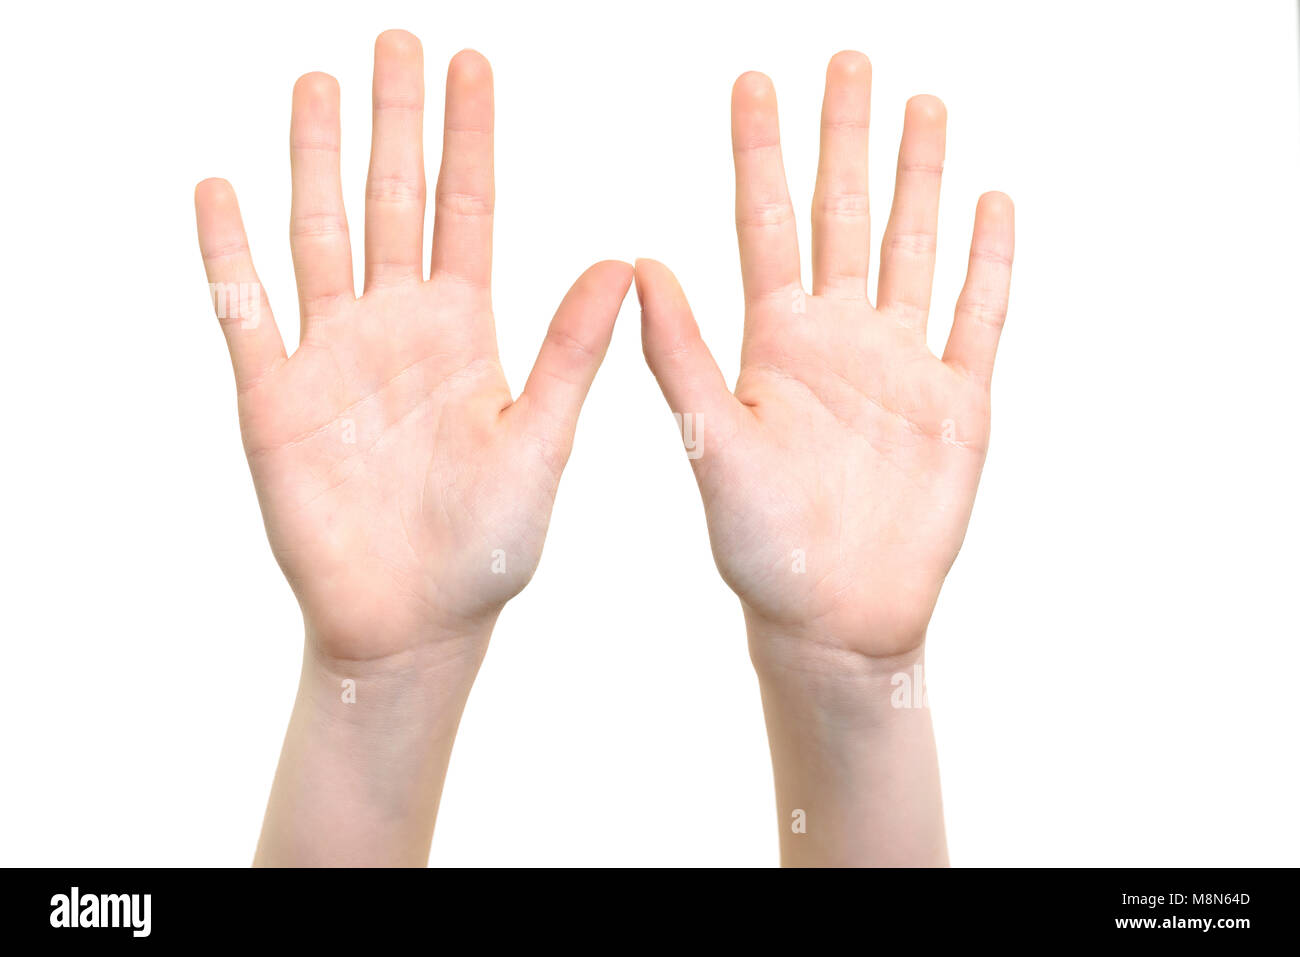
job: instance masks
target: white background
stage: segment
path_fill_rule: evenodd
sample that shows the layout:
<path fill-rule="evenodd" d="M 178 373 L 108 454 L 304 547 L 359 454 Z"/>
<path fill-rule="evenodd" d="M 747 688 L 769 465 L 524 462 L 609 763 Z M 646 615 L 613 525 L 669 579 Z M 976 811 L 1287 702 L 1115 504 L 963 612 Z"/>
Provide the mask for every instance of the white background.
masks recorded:
<path fill-rule="evenodd" d="M 296 605 L 268 550 L 237 430 L 232 380 L 193 235 L 192 186 L 207 175 L 227 176 L 237 187 L 257 262 L 287 343 L 298 337 L 287 229 L 289 91 L 299 73 L 324 69 L 342 81 L 345 185 L 359 264 L 373 41 L 382 28 L 405 27 L 423 38 L 427 63 L 429 179 L 436 175 L 445 61 L 466 45 L 487 54 L 496 72 L 498 201 L 494 292 L 503 363 L 518 390 L 556 303 L 579 270 L 599 258 L 654 256 L 675 267 L 725 373 L 737 372 L 742 306 L 732 215 L 729 88 L 744 69 L 763 69 L 777 83 L 791 192 L 801 214 L 811 201 L 825 60 L 839 48 L 859 48 L 874 60 L 872 183 L 877 241 L 884 224 L 904 101 L 917 91 L 941 95 L 951 113 L 931 347 L 942 350 L 979 192 L 1001 188 L 1017 201 L 1017 254 L 1010 312 L 995 378 L 994 439 L 969 535 L 931 623 L 928 667 L 955 865 L 1300 865 L 1297 674 L 1297 357 L 1300 353 L 1300 85 L 1295 4 L 878 5 L 800 3 L 409 4 L 174 4 L 148 9 L 30 5 L 0 33 L 3 99 L 3 604 L 0 610 L 0 863 L 53 865 L 244 864 L 250 861 L 296 682 L 302 633 Z M 431 857 L 433 864 L 775 864 L 777 836 L 764 729 L 737 602 L 714 572 L 696 489 L 670 415 L 642 359 L 634 296 L 586 407 L 536 580 L 503 614 L 457 740 Z"/>

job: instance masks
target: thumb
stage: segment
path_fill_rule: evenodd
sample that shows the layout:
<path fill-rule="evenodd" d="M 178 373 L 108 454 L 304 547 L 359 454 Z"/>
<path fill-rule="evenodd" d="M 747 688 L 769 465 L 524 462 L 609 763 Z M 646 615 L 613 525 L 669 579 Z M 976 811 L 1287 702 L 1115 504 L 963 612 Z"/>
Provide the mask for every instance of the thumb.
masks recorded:
<path fill-rule="evenodd" d="M 521 396 L 533 427 L 546 436 L 550 445 L 567 450 L 570 446 L 581 408 L 611 340 L 615 320 L 632 281 L 633 269 L 627 262 L 605 261 L 593 265 L 582 274 L 566 294 L 552 321 Z"/>
<path fill-rule="evenodd" d="M 736 401 L 703 339 L 685 296 L 673 273 L 664 265 L 654 260 L 638 259 L 635 266 L 635 279 L 642 310 L 642 344 L 646 360 L 674 414 L 690 420 L 680 421 L 690 457 L 694 458 L 688 428 L 696 432 L 707 421 L 711 432 L 732 430 Z"/>

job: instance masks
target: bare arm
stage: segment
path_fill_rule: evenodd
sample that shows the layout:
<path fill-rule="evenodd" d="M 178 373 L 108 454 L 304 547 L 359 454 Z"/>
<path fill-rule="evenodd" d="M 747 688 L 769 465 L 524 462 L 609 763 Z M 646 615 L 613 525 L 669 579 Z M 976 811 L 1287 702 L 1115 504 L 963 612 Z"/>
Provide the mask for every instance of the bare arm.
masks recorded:
<path fill-rule="evenodd" d="M 261 864 L 425 863 L 452 739 L 499 609 L 527 584 L 538 564 L 561 473 L 569 455 L 581 405 L 603 357 L 633 270 L 623 262 L 599 262 L 578 279 L 554 316 L 524 390 L 513 399 L 499 361 L 490 292 L 493 185 L 493 83 L 487 60 L 469 50 L 455 56 L 448 70 L 443 154 L 428 275 L 424 266 L 423 56 L 418 39 L 399 30 L 381 34 L 375 46 L 372 149 L 365 208 L 365 286 L 356 297 L 339 172 L 339 89 L 332 77 L 308 73 L 295 85 L 290 136 L 293 191 L 290 231 L 302 326 L 300 346 L 288 355 L 252 263 L 234 192 L 224 180 L 200 182 L 195 197 L 200 246 L 234 367 L 243 440 L 271 546 L 303 610 L 306 644 L 301 682 L 257 853 Z"/>
<path fill-rule="evenodd" d="M 822 115 L 821 154 L 813 205 L 811 296 L 802 287 L 794 214 L 783 170 L 774 88 L 762 74 L 744 74 L 733 89 L 732 130 L 736 172 L 736 219 L 746 306 L 740 377 L 731 392 L 703 341 L 681 288 L 664 265 L 643 259 L 636 268 L 645 355 L 673 411 L 683 419 L 719 571 L 742 601 L 769 730 L 785 861 L 792 864 L 943 864 L 946 858 L 937 764 L 928 711 L 891 705 L 892 677 L 921 663 L 930 615 L 964 536 L 988 445 L 990 377 L 1010 284 L 1014 211 L 1006 195 L 987 193 L 978 202 L 967 280 L 943 358 L 933 355 L 926 342 L 946 126 L 945 106 L 932 96 L 915 96 L 907 106 L 893 207 L 882 245 L 876 302 L 867 298 L 870 231 L 866 180 L 871 65 L 863 55 L 846 51 L 829 63 Z M 805 833 L 791 829 L 795 811 L 805 811 Z"/>

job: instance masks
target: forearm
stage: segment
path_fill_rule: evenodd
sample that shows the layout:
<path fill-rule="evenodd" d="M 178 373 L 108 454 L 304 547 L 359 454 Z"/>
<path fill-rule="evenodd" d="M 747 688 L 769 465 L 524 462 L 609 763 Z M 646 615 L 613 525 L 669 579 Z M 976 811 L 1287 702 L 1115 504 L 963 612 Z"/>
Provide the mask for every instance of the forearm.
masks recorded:
<path fill-rule="evenodd" d="M 750 651 L 758 672 L 774 770 L 782 865 L 792 866 L 940 866 L 948 864 L 936 748 L 921 673 L 924 643 L 914 652 L 887 659 L 872 659 L 822 643 L 811 647 L 807 637 L 784 635 L 749 621 Z"/>
<path fill-rule="evenodd" d="M 255 858 L 258 866 L 426 866 L 443 782 L 460 718 L 487 642 L 487 634 L 429 644 L 427 648 L 380 661 L 342 662 L 323 660 L 308 639 L 298 694 L 284 742 Z"/>

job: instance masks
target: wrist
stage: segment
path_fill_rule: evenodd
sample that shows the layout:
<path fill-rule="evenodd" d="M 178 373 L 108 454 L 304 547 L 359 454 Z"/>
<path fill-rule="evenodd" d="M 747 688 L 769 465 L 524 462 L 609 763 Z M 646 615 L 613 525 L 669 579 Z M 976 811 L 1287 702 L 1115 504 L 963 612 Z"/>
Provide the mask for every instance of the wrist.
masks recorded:
<path fill-rule="evenodd" d="M 893 655 L 869 655 L 846 648 L 831 635 L 758 621 L 747 615 L 751 654 L 758 676 L 772 759 L 782 862 L 788 865 L 937 865 L 947 863 L 937 760 L 924 680 L 924 635 Z"/>
<path fill-rule="evenodd" d="M 772 623 L 746 610 L 745 615 L 750 656 L 761 687 L 784 697 L 805 698 L 820 711 L 845 718 L 883 716 L 896 707 L 900 694 L 923 696 L 923 688 L 914 687 L 924 675 L 925 631 L 902 637 L 894 636 L 887 642 L 863 641 L 859 635 L 850 638 L 815 623 Z M 879 646 L 884 653 L 866 653 L 858 648 Z"/>
<path fill-rule="evenodd" d="M 324 655 L 309 635 L 297 694 L 255 861 L 271 865 L 426 865 L 444 777 L 458 724 L 486 645 L 486 636 L 458 642 L 432 643 L 375 659 L 345 660 Z"/>
<path fill-rule="evenodd" d="M 451 707 L 466 698 L 485 653 L 491 629 L 490 625 L 432 641 L 422 641 L 402 650 L 370 658 L 351 658 L 334 654 L 308 631 L 295 710 L 308 719 L 326 722 L 364 734 L 387 737 L 405 732 L 426 733 L 445 723 L 451 712 L 458 721 L 460 708 Z"/>

